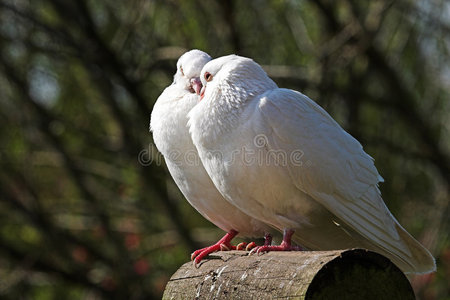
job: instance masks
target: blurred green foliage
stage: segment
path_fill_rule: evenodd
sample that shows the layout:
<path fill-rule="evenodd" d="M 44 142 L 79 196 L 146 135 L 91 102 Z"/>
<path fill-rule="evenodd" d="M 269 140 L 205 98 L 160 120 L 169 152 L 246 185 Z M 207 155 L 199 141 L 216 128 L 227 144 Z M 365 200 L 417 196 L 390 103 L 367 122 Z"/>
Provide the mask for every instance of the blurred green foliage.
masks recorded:
<path fill-rule="evenodd" d="M 186 50 L 199 48 L 216 57 L 232 53 L 248 56 L 260 63 L 279 86 L 300 90 L 322 104 L 341 125 L 362 142 L 367 152 L 373 156 L 385 182 L 381 186 L 385 201 L 399 221 L 434 254 L 438 263 L 438 273 L 414 278 L 413 285 L 419 299 L 449 299 L 450 256 L 449 221 L 450 145 L 449 141 L 450 45 L 450 4 L 446 1 L 381 0 L 360 2 L 352 0 L 284 1 L 280 0 L 222 1 L 133 0 L 126 1 L 0 0 L 0 298 L 8 299 L 160 299 L 166 282 L 195 248 L 215 241 L 222 233 L 189 206 L 171 180 L 148 132 L 149 115 L 156 98 L 171 82 L 177 58 Z"/>

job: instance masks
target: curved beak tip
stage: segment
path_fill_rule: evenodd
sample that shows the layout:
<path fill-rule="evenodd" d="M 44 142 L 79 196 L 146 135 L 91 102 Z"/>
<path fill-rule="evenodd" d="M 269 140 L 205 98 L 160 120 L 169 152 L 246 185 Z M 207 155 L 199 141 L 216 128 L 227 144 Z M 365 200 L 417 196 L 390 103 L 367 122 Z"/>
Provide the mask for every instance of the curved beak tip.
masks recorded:
<path fill-rule="evenodd" d="M 202 83 L 199 77 L 195 77 L 190 80 L 190 83 L 193 90 L 194 90 L 197 95 L 200 95 L 202 87 Z"/>

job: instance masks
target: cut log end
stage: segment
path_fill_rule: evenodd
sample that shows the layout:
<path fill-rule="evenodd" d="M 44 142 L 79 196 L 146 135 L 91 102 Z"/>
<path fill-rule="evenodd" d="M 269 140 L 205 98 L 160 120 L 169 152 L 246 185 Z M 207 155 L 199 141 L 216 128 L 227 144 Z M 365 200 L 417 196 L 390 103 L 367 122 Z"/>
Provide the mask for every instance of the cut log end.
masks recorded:
<path fill-rule="evenodd" d="M 164 294 L 163 299 L 290 299 L 415 299 L 413 291 L 406 276 L 388 259 L 376 253 L 360 249 L 351 250 L 286 252 L 272 252 L 261 255 L 250 255 L 243 251 L 235 251 L 219 252 L 209 256 L 209 259 L 203 261 L 199 268 L 195 268 L 191 261 L 180 267 L 167 284 Z"/>

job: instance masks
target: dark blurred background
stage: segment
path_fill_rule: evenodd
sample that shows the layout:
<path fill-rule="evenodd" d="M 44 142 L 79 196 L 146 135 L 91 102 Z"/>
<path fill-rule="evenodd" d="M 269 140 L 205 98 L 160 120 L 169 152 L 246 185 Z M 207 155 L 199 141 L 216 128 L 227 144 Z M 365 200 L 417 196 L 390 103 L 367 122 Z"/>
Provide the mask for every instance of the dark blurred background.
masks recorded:
<path fill-rule="evenodd" d="M 449 299 L 450 255 L 449 227 L 450 141 L 450 3 L 445 0 L 420 1 L 402 0 L 235 1 L 132 0 L 128 1 L 0 0 L 0 299 L 159 299 L 172 272 L 189 259 L 192 250 L 216 241 L 223 233 L 201 217 L 184 199 L 169 176 L 148 132 L 149 117 L 155 100 L 172 79 L 177 58 L 186 50 L 198 47 L 215 57 L 234 53 L 250 57 L 262 65 L 279 86 L 299 90 L 318 102 L 347 130 L 363 144 L 367 152 L 375 158 L 378 169 L 386 182 L 380 185 L 387 205 L 403 225 L 436 256 L 438 273 L 414 278 L 413 285 L 419 299 Z"/>

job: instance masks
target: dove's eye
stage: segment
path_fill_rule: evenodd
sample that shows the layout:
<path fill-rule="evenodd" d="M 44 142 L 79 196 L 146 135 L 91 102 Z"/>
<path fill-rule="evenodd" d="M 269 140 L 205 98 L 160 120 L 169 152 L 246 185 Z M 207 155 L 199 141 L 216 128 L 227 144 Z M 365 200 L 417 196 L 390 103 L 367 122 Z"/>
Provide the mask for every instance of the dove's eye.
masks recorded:
<path fill-rule="evenodd" d="M 183 68 L 180 66 L 180 71 L 183 76 L 184 76 Z"/>
<path fill-rule="evenodd" d="M 213 79 L 213 75 L 211 73 L 207 72 L 204 74 L 205 81 L 206 80 L 208 82 L 212 80 Z"/>

